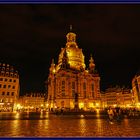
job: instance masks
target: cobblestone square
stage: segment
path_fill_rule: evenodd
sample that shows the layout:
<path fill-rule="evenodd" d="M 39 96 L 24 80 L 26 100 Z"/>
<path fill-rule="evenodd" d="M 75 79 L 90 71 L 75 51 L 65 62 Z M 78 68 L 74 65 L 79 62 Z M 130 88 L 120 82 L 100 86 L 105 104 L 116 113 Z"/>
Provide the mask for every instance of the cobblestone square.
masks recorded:
<path fill-rule="evenodd" d="M 39 118 L 35 117 L 27 116 L 23 116 L 26 118 L 20 118 L 22 116 L 17 117 L 17 116 L 10 117 L 12 116 L 6 118 L 6 114 L 4 119 L 0 114 L 0 136 L 3 137 L 28 137 L 32 136 L 39 137 L 140 137 L 140 119 L 129 119 L 125 118 L 120 122 L 115 121 L 112 123 L 109 122 L 107 118 L 101 119 L 102 118 L 98 118 L 96 119 L 91 117 L 89 118 L 82 118 L 74 116 L 65 116 L 61 115 L 59 116 L 53 115 L 39 116 Z"/>

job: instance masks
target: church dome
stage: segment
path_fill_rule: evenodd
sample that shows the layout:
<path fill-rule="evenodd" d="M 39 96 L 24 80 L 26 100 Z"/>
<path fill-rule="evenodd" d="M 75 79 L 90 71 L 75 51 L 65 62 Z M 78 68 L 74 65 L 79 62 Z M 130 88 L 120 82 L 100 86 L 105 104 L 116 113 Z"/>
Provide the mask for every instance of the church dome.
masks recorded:
<path fill-rule="evenodd" d="M 78 48 L 78 46 L 76 42 L 76 34 L 71 32 L 70 32 L 65 36 L 67 37 L 67 41 L 66 46 L 65 48 L 61 48 L 61 53 L 60 51 L 58 62 L 58 68 L 56 69 L 59 69 L 61 64 L 62 64 L 62 60 L 65 49 L 67 54 L 68 60 L 68 64 L 69 62 L 70 68 L 77 70 L 84 69 L 85 69 L 86 65 L 85 67 L 84 56 L 82 50 L 83 49 Z"/>

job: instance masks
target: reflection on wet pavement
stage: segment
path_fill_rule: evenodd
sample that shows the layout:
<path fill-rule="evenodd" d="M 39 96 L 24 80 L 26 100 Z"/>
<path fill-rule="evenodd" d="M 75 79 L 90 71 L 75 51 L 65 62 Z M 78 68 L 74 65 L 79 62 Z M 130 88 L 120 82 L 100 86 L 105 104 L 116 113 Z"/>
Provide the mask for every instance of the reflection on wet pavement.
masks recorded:
<path fill-rule="evenodd" d="M 46 113 L 0 113 L 0 136 L 8 137 L 11 136 L 15 136 L 26 137 L 30 136 L 41 137 L 69 137 L 73 136 L 94 137 L 123 137 L 134 136 L 132 137 L 140 136 L 140 119 L 125 119 L 118 123 L 115 120 L 113 124 L 109 122 L 107 118 L 102 119 L 102 118 L 95 118 L 91 116 L 88 118 L 89 117 L 79 116 L 67 116 L 61 115 L 59 116 L 53 115 Z"/>

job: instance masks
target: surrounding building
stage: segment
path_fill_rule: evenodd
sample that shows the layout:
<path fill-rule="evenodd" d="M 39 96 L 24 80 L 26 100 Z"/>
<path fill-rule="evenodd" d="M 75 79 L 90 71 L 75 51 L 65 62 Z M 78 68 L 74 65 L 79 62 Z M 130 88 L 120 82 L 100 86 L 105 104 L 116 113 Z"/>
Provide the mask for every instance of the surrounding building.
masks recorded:
<path fill-rule="evenodd" d="M 92 56 L 90 56 L 89 65 L 87 69 L 84 58 L 85 60 L 85 57 L 82 51 L 83 50 L 78 47 L 76 40 L 76 34 L 70 31 L 66 36 L 67 40 L 65 48 L 61 48 L 61 51 L 59 55 L 58 62 L 59 63 L 55 64 L 53 59 L 50 69 L 50 72 L 48 78 L 48 100 L 49 108 L 58 108 L 79 109 L 83 109 L 85 110 L 100 106 L 100 79 L 99 75 L 95 69 L 95 66 L 94 61 Z"/>
<path fill-rule="evenodd" d="M 106 89 L 106 90 L 104 94 L 103 98 L 106 98 L 103 100 L 107 103 L 103 103 L 107 106 L 104 107 L 114 106 L 113 107 L 119 106 L 120 107 L 133 107 L 133 94 L 130 89 L 124 88 L 123 88 L 116 86 L 117 87 L 113 87 Z"/>
<path fill-rule="evenodd" d="M 23 96 L 20 96 L 20 98 L 18 102 L 16 110 L 29 111 L 40 111 L 42 108 L 43 110 L 45 106 L 46 108 L 45 99 L 45 94 L 43 93 L 27 93 Z"/>
<path fill-rule="evenodd" d="M 101 91 L 101 108 L 106 108 L 107 107 L 107 103 L 106 99 L 105 92 Z"/>
<path fill-rule="evenodd" d="M 140 106 L 140 72 L 138 72 L 134 77 L 132 80 L 132 91 L 134 95 L 134 103 L 136 106 Z"/>
<path fill-rule="evenodd" d="M 19 81 L 19 77 L 18 73 L 13 67 L 8 64 L 1 64 L 0 62 L 0 111 L 13 111 L 16 106 L 17 101 L 19 97 L 19 92 L 20 88 Z"/>

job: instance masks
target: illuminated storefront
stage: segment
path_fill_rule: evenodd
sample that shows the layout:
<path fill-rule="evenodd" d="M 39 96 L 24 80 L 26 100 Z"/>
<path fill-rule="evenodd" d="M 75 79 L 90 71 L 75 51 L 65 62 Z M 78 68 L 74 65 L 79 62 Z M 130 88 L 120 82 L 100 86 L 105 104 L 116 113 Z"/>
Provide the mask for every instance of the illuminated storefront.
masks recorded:
<path fill-rule="evenodd" d="M 45 100 L 45 94 L 43 93 L 26 93 L 25 95 L 20 97 L 17 108 L 17 111 L 32 111 L 34 112 L 43 110 L 47 108 L 47 106 Z"/>

